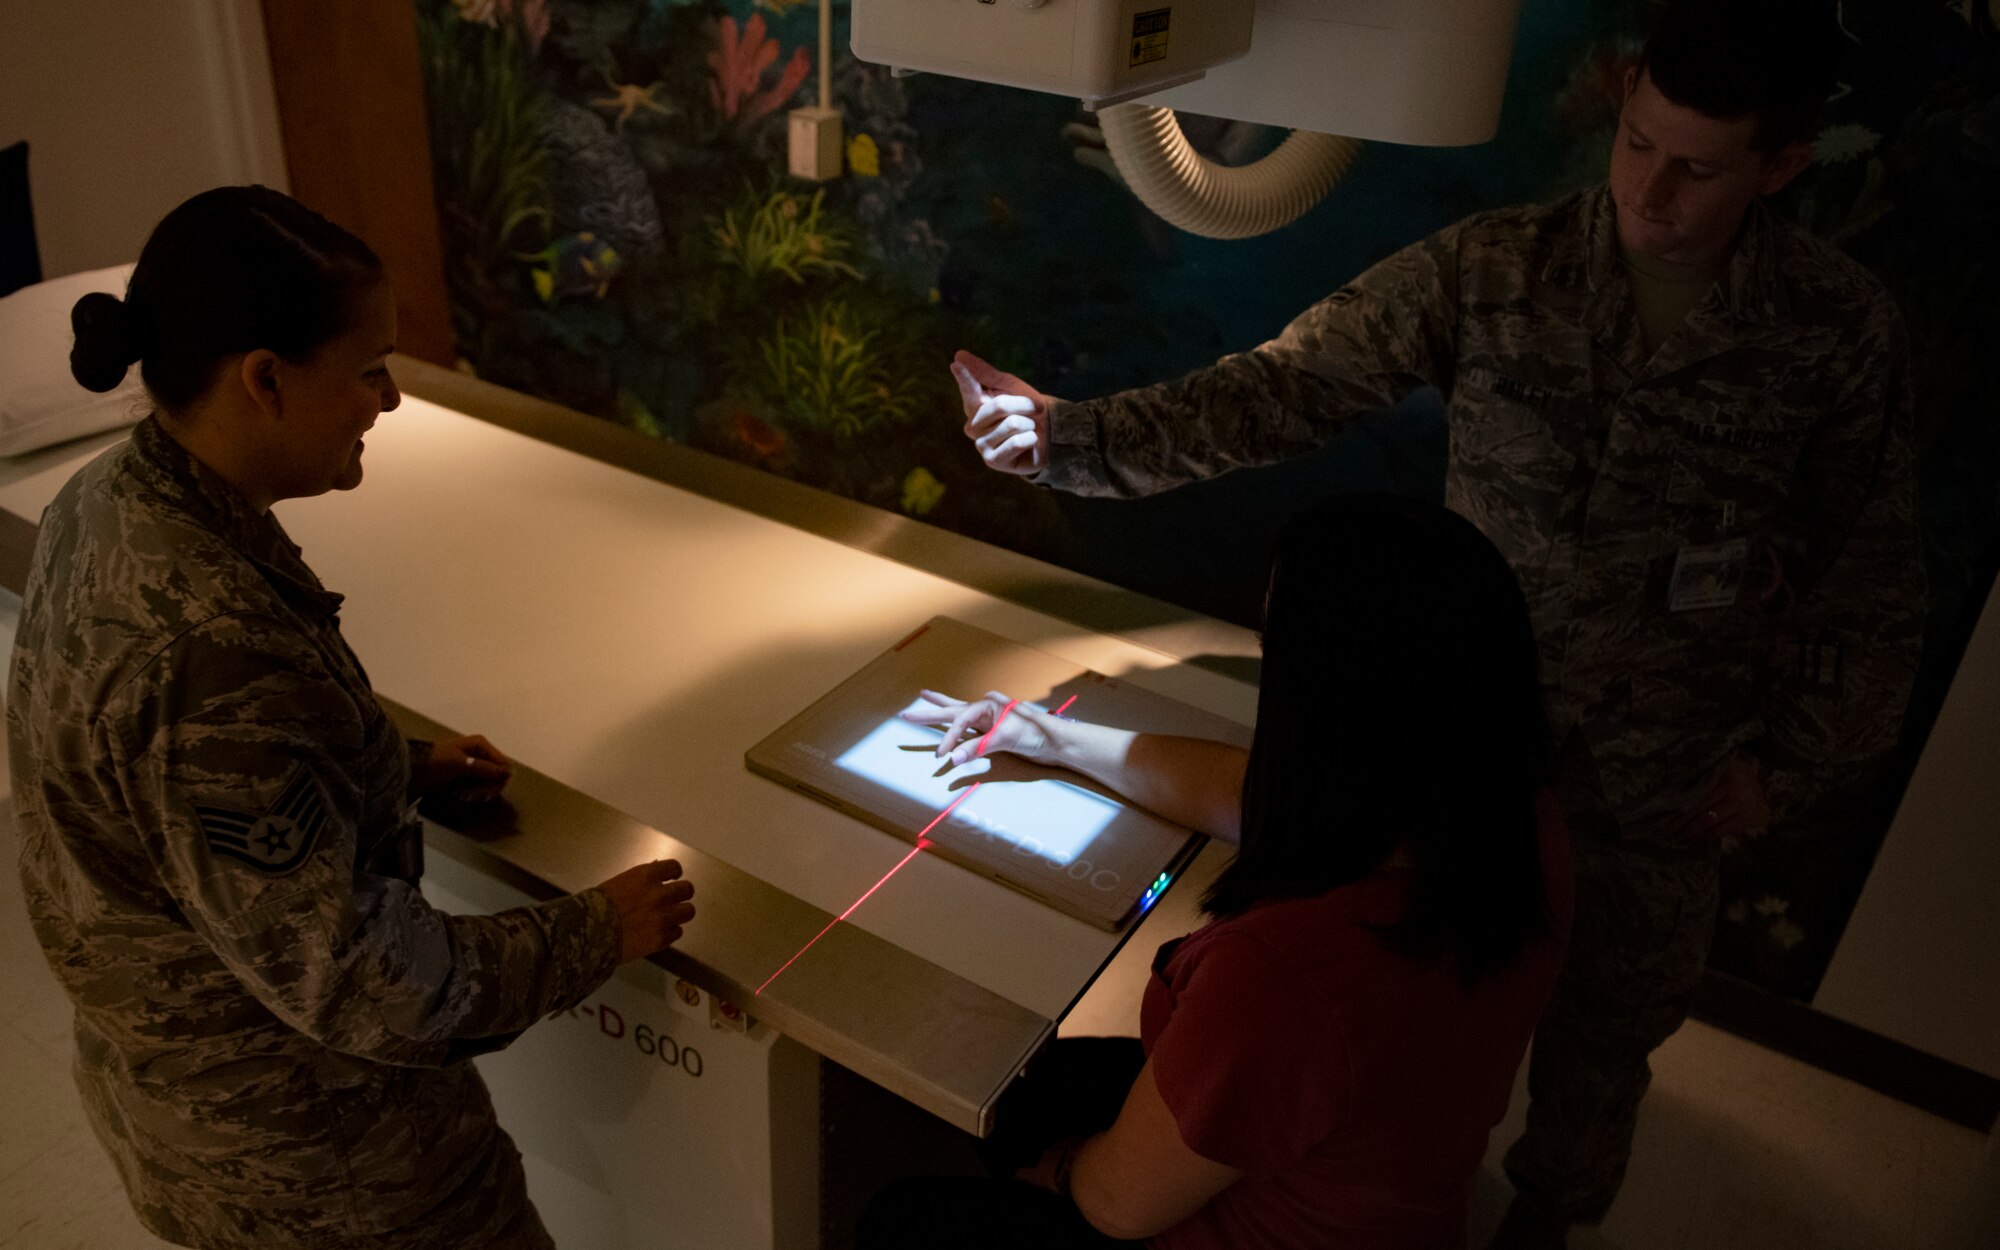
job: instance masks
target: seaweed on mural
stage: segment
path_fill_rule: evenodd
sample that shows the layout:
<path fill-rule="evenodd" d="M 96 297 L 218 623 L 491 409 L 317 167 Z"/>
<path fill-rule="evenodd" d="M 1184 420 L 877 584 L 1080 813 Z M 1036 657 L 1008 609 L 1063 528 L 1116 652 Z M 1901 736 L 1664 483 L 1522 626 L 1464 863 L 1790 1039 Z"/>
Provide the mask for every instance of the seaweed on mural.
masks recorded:
<path fill-rule="evenodd" d="M 512 26 L 496 28 L 464 20 L 449 6 L 417 13 L 431 140 L 457 342 L 461 353 L 475 359 L 490 354 L 485 342 L 495 323 L 506 319 L 519 300 L 517 267 L 508 259 L 520 250 L 536 251 L 548 245 L 551 220 L 549 166 L 540 131 L 549 100 L 534 79 L 525 44 Z"/>

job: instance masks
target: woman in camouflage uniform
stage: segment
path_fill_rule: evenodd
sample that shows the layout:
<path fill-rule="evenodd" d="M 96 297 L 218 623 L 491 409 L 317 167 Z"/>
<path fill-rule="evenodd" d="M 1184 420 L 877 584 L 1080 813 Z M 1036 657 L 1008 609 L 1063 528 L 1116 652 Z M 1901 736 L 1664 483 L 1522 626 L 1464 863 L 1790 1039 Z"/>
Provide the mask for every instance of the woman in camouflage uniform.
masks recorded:
<path fill-rule="evenodd" d="M 491 916 L 446 916 L 423 901 L 417 795 L 441 787 L 468 798 L 496 794 L 510 773 L 506 758 L 477 736 L 434 744 L 404 740 L 384 713 L 338 627 L 339 595 L 325 590 L 269 510 L 275 502 L 359 485 L 365 432 L 401 399 L 388 370 L 396 308 L 381 263 L 363 242 L 276 191 L 240 186 L 202 193 L 168 214 L 146 244 L 124 300 L 93 293 L 75 306 L 72 371 L 87 388 L 109 391 L 136 361 L 156 407 L 126 442 L 97 458 L 65 486 L 42 520 L 9 682 L 9 740 L 26 900 L 40 943 L 77 1009 L 75 1074 L 89 1115 L 146 1227 L 167 1240 L 198 1247 L 548 1246 L 550 1240 L 526 1195 L 521 1164 L 469 1059 L 589 995 L 618 964 L 667 946 L 694 912 L 676 863 L 644 864 L 584 893 Z"/>

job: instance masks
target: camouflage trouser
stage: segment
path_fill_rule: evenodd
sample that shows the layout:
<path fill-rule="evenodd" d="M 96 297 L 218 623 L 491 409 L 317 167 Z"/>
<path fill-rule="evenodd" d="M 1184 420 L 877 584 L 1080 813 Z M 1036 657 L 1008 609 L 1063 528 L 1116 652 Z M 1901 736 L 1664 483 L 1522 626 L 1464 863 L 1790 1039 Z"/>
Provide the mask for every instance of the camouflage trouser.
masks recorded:
<path fill-rule="evenodd" d="M 1569 814 L 1576 867 L 1575 922 L 1565 965 L 1534 1039 L 1529 1070 L 1530 1097 L 1526 1130 L 1505 1156 L 1506 1171 L 1525 1200 L 1583 1223 L 1601 1222 L 1617 1193 L 1628 1164 L 1639 1105 L 1651 1080 L 1648 1056 L 1684 1022 L 1705 966 L 1718 904 L 1719 851 L 1714 845 L 1686 842 L 1669 831 L 1639 838 L 1623 832 L 1603 814 L 1601 801 L 1572 765 L 1559 786 Z"/>
<path fill-rule="evenodd" d="M 483 1173 L 473 1178 L 439 1210 L 413 1228 L 356 1242 L 353 1250 L 552 1250 L 554 1245 L 528 1195 L 520 1153 L 503 1129 Z"/>
<path fill-rule="evenodd" d="M 528 1196 L 520 1154 L 504 1131 L 500 1131 L 484 1171 L 474 1176 L 437 1209 L 410 1227 L 337 1244 L 337 1250 L 554 1250 L 554 1244 Z"/>
<path fill-rule="evenodd" d="M 405 1093 L 418 1101 L 429 1095 L 451 1115 L 451 1150 L 367 1159 L 379 1175 L 403 1181 L 426 1174 L 446 1184 L 426 1199 L 426 1206 L 381 1231 L 356 1236 L 343 1212 L 381 1200 L 381 1188 L 347 1169 L 299 1172 L 299 1184 L 248 1194 L 214 1181 L 242 1174 L 248 1167 L 239 1159 L 179 1159 L 156 1140 L 163 1129 L 185 1144 L 211 1148 L 217 1138 L 183 1108 L 151 1104 L 129 1085 L 112 1079 L 80 1058 L 75 1070 L 87 1118 L 119 1172 L 141 1223 L 162 1240 L 203 1250 L 552 1250 L 553 1244 L 527 1194 L 521 1155 L 497 1122 L 483 1081 L 469 1062 L 438 1070 L 399 1069 Z M 265 1132 L 259 1142 L 264 1156 L 283 1157 L 285 1141 Z M 316 1164 L 324 1157 L 295 1151 Z"/>

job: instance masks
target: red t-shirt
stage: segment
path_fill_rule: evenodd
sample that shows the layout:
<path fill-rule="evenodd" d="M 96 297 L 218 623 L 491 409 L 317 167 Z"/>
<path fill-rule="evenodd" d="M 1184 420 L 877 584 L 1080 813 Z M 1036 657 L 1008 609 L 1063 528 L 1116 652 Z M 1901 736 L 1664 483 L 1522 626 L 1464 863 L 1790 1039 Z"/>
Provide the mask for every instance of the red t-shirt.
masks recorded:
<path fill-rule="evenodd" d="M 1160 1250 L 1463 1250 L 1470 1181 L 1509 1102 L 1513 1079 L 1560 968 L 1572 911 L 1568 845 L 1554 802 L 1545 796 L 1541 808 L 1543 870 L 1558 932 L 1532 943 L 1516 963 L 1465 988 L 1450 957 L 1420 961 L 1392 951 L 1370 927 L 1400 918 L 1411 873 L 1389 868 L 1319 897 L 1268 902 L 1183 938 L 1145 991 L 1141 1035 L 1162 1096 L 1190 1149 L 1245 1174 L 1191 1218 L 1150 1240 Z"/>

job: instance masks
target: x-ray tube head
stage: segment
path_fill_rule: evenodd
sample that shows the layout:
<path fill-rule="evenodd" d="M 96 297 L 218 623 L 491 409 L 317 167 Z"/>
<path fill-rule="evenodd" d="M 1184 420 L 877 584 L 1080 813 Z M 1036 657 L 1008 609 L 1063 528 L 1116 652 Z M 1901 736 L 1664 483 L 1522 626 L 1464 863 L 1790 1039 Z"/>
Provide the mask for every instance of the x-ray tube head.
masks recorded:
<path fill-rule="evenodd" d="M 1017 0 L 853 0 L 850 43 L 855 56 L 864 61 L 1082 98 L 1093 103 L 1112 102 L 1193 80 L 1212 67 L 1241 56 L 1249 49 L 1256 0 L 1051 0 L 1034 6 Z"/>
<path fill-rule="evenodd" d="M 1517 25 L 1519 0 L 1258 0 L 1252 48 L 1248 56 L 1210 71 L 1202 80 L 1144 97 L 1140 102 L 1191 112 L 1333 135 L 1414 145 L 1451 146 L 1484 143 L 1496 133 Z"/>
<path fill-rule="evenodd" d="M 1519 0 L 1056 0 L 1030 8 L 1015 0 L 852 0 L 852 49 L 860 60 L 1083 98 L 1094 106 L 1130 99 L 1221 117 L 1365 139 L 1428 145 L 1476 144 L 1491 137 L 1497 125 L 1519 10 Z"/>

